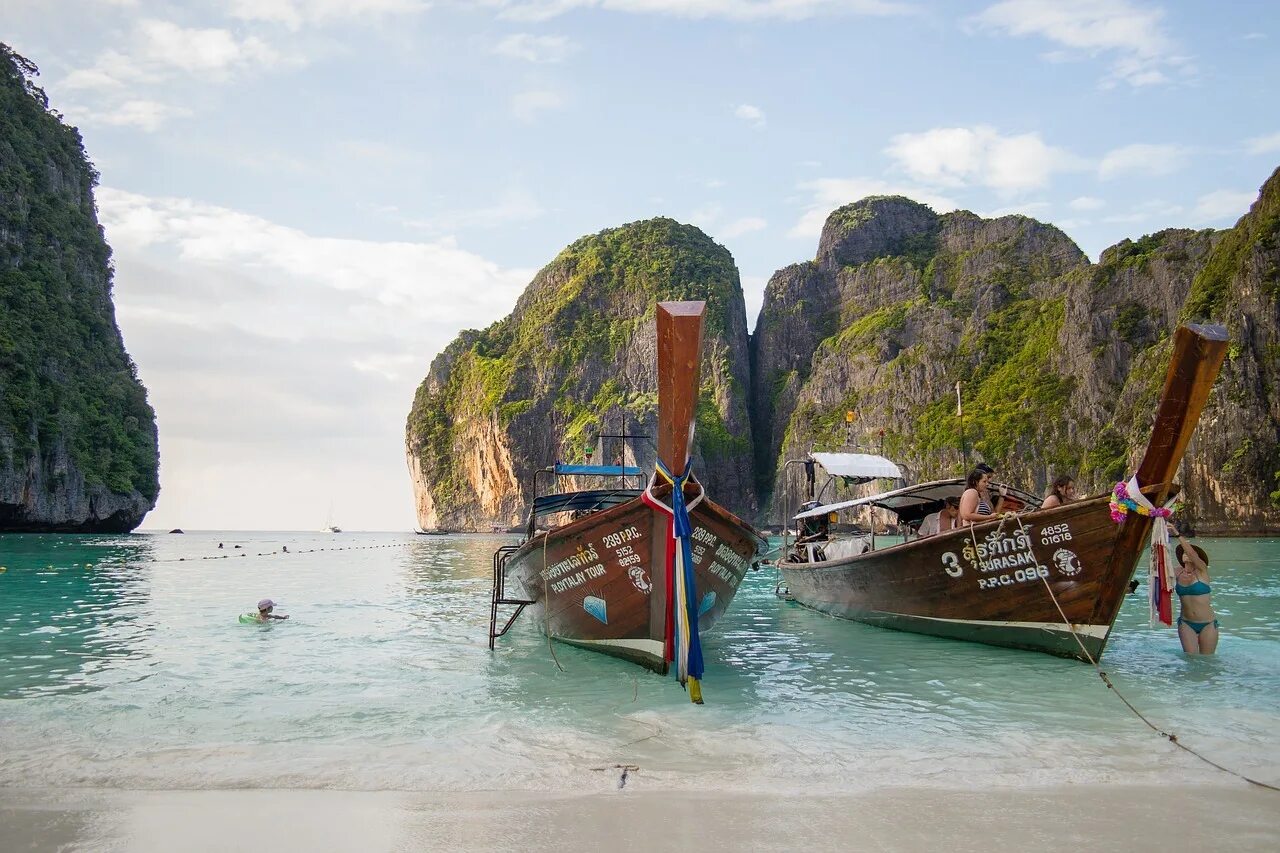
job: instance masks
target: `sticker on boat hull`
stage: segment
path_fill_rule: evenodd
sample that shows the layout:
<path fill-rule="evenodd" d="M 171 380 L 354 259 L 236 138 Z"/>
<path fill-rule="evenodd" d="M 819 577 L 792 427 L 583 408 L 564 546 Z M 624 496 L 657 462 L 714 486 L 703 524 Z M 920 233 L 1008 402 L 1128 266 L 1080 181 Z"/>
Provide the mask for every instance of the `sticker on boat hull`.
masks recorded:
<path fill-rule="evenodd" d="M 716 592 L 713 590 L 707 592 L 702 598 L 698 610 L 698 616 L 700 617 L 711 609 L 715 604 L 717 599 Z"/>
<path fill-rule="evenodd" d="M 638 591 L 644 594 L 648 594 L 651 590 L 652 586 L 643 568 L 639 566 L 632 566 L 627 572 L 632 583 Z"/>
<path fill-rule="evenodd" d="M 586 596 L 583 601 L 583 607 L 586 612 L 604 624 L 608 624 L 607 613 L 607 605 L 605 600 L 596 596 Z"/>
<path fill-rule="evenodd" d="M 1067 549 L 1059 549 L 1053 555 L 1053 560 L 1060 574 L 1071 577 L 1077 574 L 1084 569 L 1078 557 L 1074 552 Z"/>

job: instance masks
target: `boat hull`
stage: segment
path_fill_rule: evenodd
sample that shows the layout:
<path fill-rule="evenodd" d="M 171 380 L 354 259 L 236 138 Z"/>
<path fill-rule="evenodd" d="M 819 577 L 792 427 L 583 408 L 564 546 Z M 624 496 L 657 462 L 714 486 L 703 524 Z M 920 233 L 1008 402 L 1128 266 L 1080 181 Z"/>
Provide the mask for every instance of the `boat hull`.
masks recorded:
<path fill-rule="evenodd" d="M 529 602 L 530 617 L 550 638 L 625 659 L 663 673 L 667 671 L 665 648 L 667 585 L 667 548 L 670 535 L 670 517 L 637 499 L 533 537 L 508 557 L 504 570 L 513 592 Z M 746 571 L 751 567 L 760 539 L 750 526 L 710 500 L 703 500 L 690 511 L 697 600 L 700 606 L 699 631 L 709 631 L 728 608 Z"/>
<path fill-rule="evenodd" d="M 1102 654 L 1137 561 L 1139 551 L 1115 548 L 1124 525 L 1147 525 L 1140 517 L 1117 524 L 1110 519 L 1107 497 L 1101 496 L 1060 507 L 982 524 L 844 559 L 806 563 L 778 563 L 778 567 L 792 597 L 800 604 L 839 617 L 887 628 L 1096 661 Z"/>

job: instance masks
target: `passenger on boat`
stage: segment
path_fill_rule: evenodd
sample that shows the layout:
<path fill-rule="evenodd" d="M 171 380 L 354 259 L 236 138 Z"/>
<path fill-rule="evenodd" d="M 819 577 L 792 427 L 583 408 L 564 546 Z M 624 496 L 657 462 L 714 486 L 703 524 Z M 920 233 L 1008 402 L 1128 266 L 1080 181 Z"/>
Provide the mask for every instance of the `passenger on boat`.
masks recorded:
<path fill-rule="evenodd" d="M 1175 553 L 1179 563 L 1174 590 L 1179 596 L 1181 611 L 1177 621 L 1179 636 L 1184 651 L 1188 654 L 1214 654 L 1219 638 L 1218 623 L 1212 607 L 1208 568 L 1208 556 L 1204 550 L 1188 541 L 1177 529 L 1170 525 L 1169 532 L 1180 541 Z"/>
<path fill-rule="evenodd" d="M 959 516 L 960 498 L 956 496 L 949 496 L 945 498 L 944 505 L 940 511 L 926 516 L 920 526 L 918 533 L 920 538 L 935 535 L 955 529 L 960 527 Z"/>
<path fill-rule="evenodd" d="M 989 467 L 983 463 L 981 467 L 976 467 L 966 478 L 966 489 L 960 498 L 959 519 L 961 524 L 973 524 L 988 520 L 991 516 L 1000 512 L 1004 499 L 1007 494 L 1007 486 L 1000 484 L 998 497 L 992 502 L 989 490 L 991 475 Z"/>
<path fill-rule="evenodd" d="M 1076 491 L 1074 478 L 1065 475 L 1057 478 L 1053 483 L 1050 490 L 1040 508 L 1045 509 L 1061 506 L 1076 499 Z"/>

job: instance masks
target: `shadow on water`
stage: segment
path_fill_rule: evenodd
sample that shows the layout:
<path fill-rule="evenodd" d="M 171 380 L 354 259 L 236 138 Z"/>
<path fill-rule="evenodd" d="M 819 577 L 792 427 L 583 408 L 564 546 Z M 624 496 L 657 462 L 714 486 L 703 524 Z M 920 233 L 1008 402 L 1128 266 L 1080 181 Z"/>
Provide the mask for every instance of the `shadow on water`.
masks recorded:
<path fill-rule="evenodd" d="M 7 663 L 0 675 L 0 698 L 20 698 L 45 694 L 93 691 L 113 683 L 112 672 L 118 664 L 139 659 L 150 627 L 138 617 L 149 597 L 148 583 L 154 547 L 148 537 L 105 535 L 53 535 L 7 534 L 0 536 L 0 563 L 7 569 L 0 577 L 0 659 Z"/>

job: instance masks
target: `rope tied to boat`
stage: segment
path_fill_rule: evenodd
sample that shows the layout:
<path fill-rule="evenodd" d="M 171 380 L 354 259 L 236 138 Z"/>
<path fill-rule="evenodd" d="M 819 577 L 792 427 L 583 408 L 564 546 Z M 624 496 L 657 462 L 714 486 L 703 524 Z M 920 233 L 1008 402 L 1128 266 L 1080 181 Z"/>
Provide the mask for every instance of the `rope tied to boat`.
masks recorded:
<path fill-rule="evenodd" d="M 1176 581 L 1168 553 L 1169 547 L 1168 518 L 1182 506 L 1173 498 L 1162 507 L 1156 507 L 1141 491 L 1136 473 L 1129 481 L 1116 483 L 1109 506 L 1113 523 L 1122 524 L 1129 513 L 1133 512 L 1153 519 L 1150 541 L 1150 558 L 1148 575 L 1150 612 L 1149 619 L 1152 626 L 1158 621 L 1170 627 L 1173 623 L 1172 597 Z"/>
<path fill-rule="evenodd" d="M 1042 583 L 1066 627 L 1079 647 L 1086 660 L 1093 666 L 1100 679 L 1120 700 L 1124 705 L 1148 727 L 1170 743 L 1217 769 L 1241 779 L 1255 786 L 1274 791 L 1280 791 L 1279 787 L 1251 778 L 1239 772 L 1221 765 L 1182 743 L 1175 733 L 1165 731 L 1154 724 L 1123 695 L 1087 648 L 1066 615 L 1046 576 L 1041 576 Z M 1001 518 L 1001 528 L 1005 521 L 1011 518 L 1016 521 L 1020 529 L 1025 533 L 1027 529 L 1020 516 L 1012 512 L 1005 512 Z"/>
<path fill-rule="evenodd" d="M 664 635 L 664 658 L 675 663 L 679 683 L 687 689 L 692 703 L 703 704 L 700 685 L 704 668 L 698 625 L 698 602 L 692 550 L 692 525 L 688 513 L 706 497 L 701 485 L 692 475 L 692 460 L 687 461 L 685 470 L 677 477 L 673 475 L 660 459 L 641 499 L 647 504 L 671 517 L 670 534 L 666 544 L 667 578 L 667 598 Z M 660 479 L 672 485 L 671 504 L 667 505 L 654 495 L 653 491 Z M 690 501 L 686 501 L 684 490 L 687 483 L 696 484 L 700 493 Z"/>

